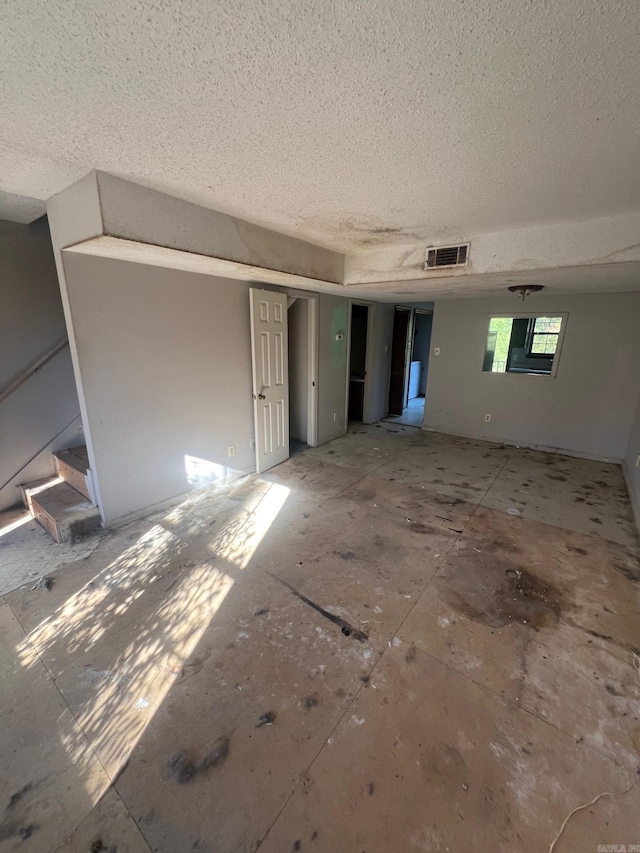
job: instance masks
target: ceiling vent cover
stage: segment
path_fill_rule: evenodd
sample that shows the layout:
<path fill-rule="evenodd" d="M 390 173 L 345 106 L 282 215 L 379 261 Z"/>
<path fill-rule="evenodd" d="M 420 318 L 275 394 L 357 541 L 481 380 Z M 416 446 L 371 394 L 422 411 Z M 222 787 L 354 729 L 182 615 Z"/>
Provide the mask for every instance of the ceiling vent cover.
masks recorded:
<path fill-rule="evenodd" d="M 469 243 L 459 245 L 428 248 L 426 254 L 425 270 L 440 268 L 457 267 L 466 265 L 468 261 L 469 247 Z"/>

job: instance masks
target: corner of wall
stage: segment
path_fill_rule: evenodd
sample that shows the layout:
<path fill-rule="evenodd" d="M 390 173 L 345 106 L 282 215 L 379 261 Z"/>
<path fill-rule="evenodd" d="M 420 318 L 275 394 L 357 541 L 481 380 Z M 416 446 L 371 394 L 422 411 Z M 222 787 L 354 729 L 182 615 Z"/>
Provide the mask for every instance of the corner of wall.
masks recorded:
<path fill-rule="evenodd" d="M 103 222 L 99 191 L 98 172 L 92 171 L 76 182 L 53 196 L 47 202 L 47 213 L 56 260 L 63 249 L 103 234 Z"/>
<path fill-rule="evenodd" d="M 639 398 L 634 420 L 630 430 L 625 456 L 622 465 L 624 475 L 632 506 L 635 520 L 639 533 L 640 531 L 640 467 L 635 464 L 640 457 L 640 398 Z"/>
<path fill-rule="evenodd" d="M 91 468 L 95 475 L 96 500 L 104 523 L 104 514 L 100 496 L 98 479 L 91 437 L 90 419 L 88 415 L 77 349 L 72 312 L 69 296 L 63 253 L 64 249 L 103 234 L 103 223 L 98 184 L 98 172 L 92 171 L 78 181 L 55 195 L 47 201 L 47 212 L 70 350 L 80 410 Z"/>
<path fill-rule="evenodd" d="M 334 433 L 321 436 L 318 437 L 318 441 L 316 446 L 320 446 L 342 437 L 346 435 L 348 431 L 347 427 L 342 427 Z"/>
<path fill-rule="evenodd" d="M 622 468 L 625 481 L 629 495 L 634 518 L 639 533 L 640 535 L 640 495 L 634 487 L 634 477 L 633 473 L 630 469 L 626 458 L 622 463 Z"/>

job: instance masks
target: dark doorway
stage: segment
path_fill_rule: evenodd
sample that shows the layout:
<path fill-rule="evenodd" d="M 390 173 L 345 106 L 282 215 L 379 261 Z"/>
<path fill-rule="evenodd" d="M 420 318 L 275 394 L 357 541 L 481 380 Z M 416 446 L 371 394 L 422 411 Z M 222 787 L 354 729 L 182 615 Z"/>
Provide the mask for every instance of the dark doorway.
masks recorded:
<path fill-rule="evenodd" d="M 288 355 L 289 377 L 289 432 L 290 456 L 300 451 L 309 444 L 309 325 L 309 301 L 304 298 L 296 298 L 291 301 L 288 308 Z"/>
<path fill-rule="evenodd" d="M 411 312 L 410 308 L 403 308 L 395 307 L 391 356 L 390 384 L 389 389 L 389 415 L 402 415 L 405 398 L 405 383 L 408 349 Z"/>
<path fill-rule="evenodd" d="M 426 386 L 429 361 L 433 313 L 416 309 L 414 318 L 413 331 L 413 339 L 411 355 L 410 374 L 408 388 L 407 406 L 416 397 L 424 398 L 426 393 Z"/>
<path fill-rule="evenodd" d="M 350 360 L 348 415 L 349 420 L 363 422 L 366 375 L 367 333 L 369 308 L 364 305 L 353 304 L 351 315 Z"/>
<path fill-rule="evenodd" d="M 393 415 L 389 418 L 395 422 L 413 426 L 421 426 L 424 420 L 426 385 L 429 360 L 432 322 L 432 312 L 415 308 L 409 327 L 409 336 L 411 340 L 410 355 L 405 366 L 404 393 L 403 403 L 404 408 L 400 416 Z"/>

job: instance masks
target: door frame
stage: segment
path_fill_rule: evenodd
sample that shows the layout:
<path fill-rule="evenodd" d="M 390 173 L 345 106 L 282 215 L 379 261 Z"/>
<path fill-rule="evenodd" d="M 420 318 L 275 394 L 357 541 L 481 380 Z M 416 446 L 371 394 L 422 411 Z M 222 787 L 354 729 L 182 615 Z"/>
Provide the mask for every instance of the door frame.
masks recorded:
<path fill-rule="evenodd" d="M 393 326 L 390 346 L 391 350 L 388 366 L 387 401 L 387 416 L 396 417 L 400 416 L 391 413 L 389 403 L 391 387 L 391 382 L 393 370 L 393 359 L 395 336 L 395 328 L 396 312 L 400 311 L 407 312 L 408 316 L 407 329 L 404 347 L 404 361 L 402 395 L 402 412 L 406 407 L 406 398 L 408 394 L 408 388 L 410 365 L 410 357 L 413 338 L 413 313 L 414 309 L 409 305 L 395 304 L 393 306 L 394 313 Z"/>
<path fill-rule="evenodd" d="M 407 337 L 405 349 L 405 364 L 403 394 L 403 412 L 408 406 L 408 399 L 410 375 L 411 361 L 415 331 L 415 310 L 412 306 L 410 309 L 409 322 L 407 332 Z"/>
<path fill-rule="evenodd" d="M 352 306 L 357 305 L 367 307 L 368 311 L 367 318 L 367 329 L 365 363 L 365 374 L 362 424 L 374 423 L 371 417 L 371 381 L 373 374 L 373 367 L 374 349 L 372 345 L 375 319 L 375 314 L 377 303 L 370 301 L 358 299 L 350 299 L 348 310 L 347 337 L 347 360 L 345 402 L 345 430 L 348 429 L 348 421 L 350 382 L 351 336 Z"/>
<path fill-rule="evenodd" d="M 416 315 L 420 314 L 433 316 L 433 310 L 418 308 L 411 308 L 411 312 L 409 333 L 410 345 L 405 365 L 405 383 L 404 398 L 405 402 L 404 409 L 408 406 L 409 399 L 408 399 L 410 375 L 410 369 L 413 352 L 414 341 L 416 328 Z"/>
<path fill-rule="evenodd" d="M 308 357 L 307 368 L 308 392 L 307 415 L 308 423 L 307 446 L 316 447 L 318 443 L 318 294 L 291 288 L 281 288 L 281 292 L 285 293 L 288 298 L 307 300 L 308 314 L 308 326 L 307 330 L 308 340 Z"/>

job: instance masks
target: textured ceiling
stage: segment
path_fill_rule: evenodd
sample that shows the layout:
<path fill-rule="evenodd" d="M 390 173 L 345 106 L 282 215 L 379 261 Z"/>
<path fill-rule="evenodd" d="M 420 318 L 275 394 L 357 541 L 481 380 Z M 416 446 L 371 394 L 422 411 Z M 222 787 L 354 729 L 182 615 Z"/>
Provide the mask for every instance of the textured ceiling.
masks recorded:
<path fill-rule="evenodd" d="M 551 222 L 591 218 L 640 208 L 640 8 L 637 0 L 482 0 L 474 3 L 417 0 L 292 2 L 242 0 L 94 0 L 83 4 L 60 0 L 17 0 L 5 3 L 0 14 L 2 61 L 0 69 L 0 191 L 43 200 L 95 168 L 348 252 L 393 243 L 424 243 Z"/>

